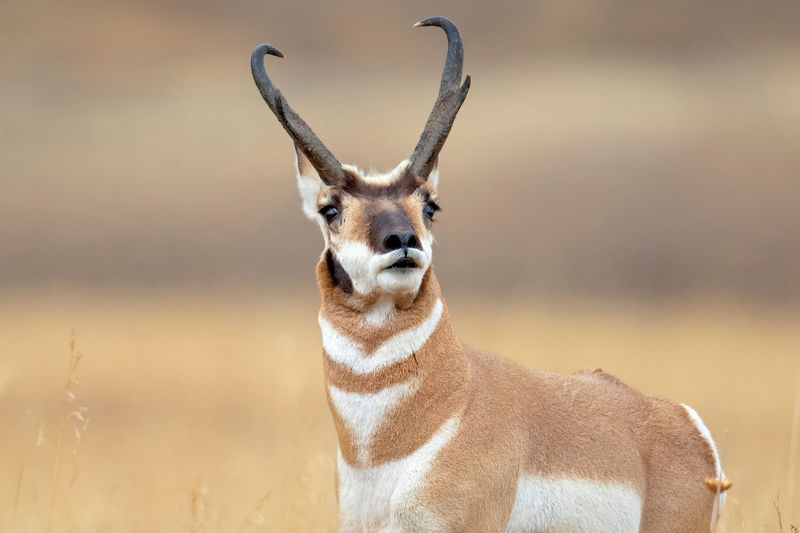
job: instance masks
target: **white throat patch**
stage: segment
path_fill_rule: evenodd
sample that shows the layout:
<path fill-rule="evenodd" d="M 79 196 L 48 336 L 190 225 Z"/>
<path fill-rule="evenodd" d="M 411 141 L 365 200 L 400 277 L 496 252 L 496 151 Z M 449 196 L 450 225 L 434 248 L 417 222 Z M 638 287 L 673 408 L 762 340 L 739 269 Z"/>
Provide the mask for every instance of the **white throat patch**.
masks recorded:
<path fill-rule="evenodd" d="M 443 312 L 443 304 L 441 299 L 437 299 L 430 314 L 427 319 L 417 326 L 401 332 L 388 339 L 376 350 L 372 354 L 367 354 L 361 345 L 339 331 L 327 320 L 320 313 L 319 322 L 322 334 L 323 347 L 328 357 L 335 362 L 345 366 L 355 373 L 364 375 L 375 372 L 407 359 L 423 347 L 439 323 Z"/>

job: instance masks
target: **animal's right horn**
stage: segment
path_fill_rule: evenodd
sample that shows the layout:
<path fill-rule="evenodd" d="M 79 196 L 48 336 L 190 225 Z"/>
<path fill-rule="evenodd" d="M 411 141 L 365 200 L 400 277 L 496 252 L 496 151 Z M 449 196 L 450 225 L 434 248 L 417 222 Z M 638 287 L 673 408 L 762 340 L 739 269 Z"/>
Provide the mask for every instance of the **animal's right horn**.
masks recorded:
<path fill-rule="evenodd" d="M 462 86 L 461 81 L 463 62 L 463 44 L 459 30 L 453 22 L 444 17 L 432 17 L 416 23 L 413 27 L 438 26 L 445 31 L 448 43 L 448 50 L 442 74 L 438 96 L 418 142 L 410 158 L 410 169 L 416 176 L 427 178 L 435 166 L 438 155 L 446 140 L 459 110 L 465 99 L 470 86 L 471 78 L 467 75 Z"/>
<path fill-rule="evenodd" d="M 251 69 L 254 80 L 264 100 L 276 116 L 299 150 L 305 155 L 316 170 L 323 182 L 331 186 L 341 186 L 347 182 L 347 176 L 341 164 L 320 140 L 313 131 L 291 107 L 267 75 L 264 65 L 264 56 L 269 55 L 284 58 L 282 51 L 268 44 L 260 44 L 253 52 L 251 56 Z"/>

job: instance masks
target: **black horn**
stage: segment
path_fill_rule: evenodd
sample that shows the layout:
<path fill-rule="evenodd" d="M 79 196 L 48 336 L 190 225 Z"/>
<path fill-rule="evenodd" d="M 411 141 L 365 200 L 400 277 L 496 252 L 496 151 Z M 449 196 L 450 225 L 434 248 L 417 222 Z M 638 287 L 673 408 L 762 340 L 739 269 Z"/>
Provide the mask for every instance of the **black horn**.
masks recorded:
<path fill-rule="evenodd" d="M 331 186 L 340 186 L 346 184 L 347 176 L 340 163 L 320 140 L 313 131 L 290 106 L 279 90 L 273 84 L 266 72 L 264 65 L 264 59 L 266 55 L 270 55 L 283 58 L 283 54 L 276 48 L 268 44 L 260 44 L 253 52 L 251 56 L 251 68 L 254 80 L 263 98 L 300 151 L 305 155 L 316 170 L 323 182 Z"/>
<path fill-rule="evenodd" d="M 413 27 L 438 26 L 445 31 L 448 43 L 448 50 L 442 74 L 439 93 L 419 140 L 410 158 L 410 171 L 417 176 L 427 178 L 435 166 L 439 153 L 447 138 L 459 110 L 465 99 L 470 87 L 470 76 L 467 76 L 461 85 L 463 62 L 463 45 L 459 30 L 453 22 L 444 17 L 432 17 L 416 23 Z"/>

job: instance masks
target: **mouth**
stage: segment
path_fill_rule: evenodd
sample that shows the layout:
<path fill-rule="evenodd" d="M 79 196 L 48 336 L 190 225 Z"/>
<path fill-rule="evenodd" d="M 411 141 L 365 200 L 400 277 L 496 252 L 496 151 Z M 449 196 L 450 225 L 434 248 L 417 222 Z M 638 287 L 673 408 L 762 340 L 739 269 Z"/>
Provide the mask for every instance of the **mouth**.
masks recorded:
<path fill-rule="evenodd" d="M 416 261 L 410 257 L 403 257 L 390 265 L 387 269 L 401 269 L 418 268 Z"/>

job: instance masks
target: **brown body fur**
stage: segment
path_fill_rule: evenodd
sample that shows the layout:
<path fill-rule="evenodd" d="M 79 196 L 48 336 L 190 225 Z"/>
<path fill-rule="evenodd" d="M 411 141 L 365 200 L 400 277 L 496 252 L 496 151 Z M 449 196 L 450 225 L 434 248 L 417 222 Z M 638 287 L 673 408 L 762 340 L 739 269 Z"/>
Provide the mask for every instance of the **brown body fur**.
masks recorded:
<path fill-rule="evenodd" d="M 641 532 L 708 532 L 715 495 L 706 488 L 704 479 L 715 476 L 715 463 L 709 444 L 701 437 L 682 406 L 663 400 L 647 397 L 600 370 L 566 375 L 531 371 L 515 363 L 462 345 L 454 336 L 446 307 L 441 320 L 424 347 L 412 357 L 374 374 L 358 375 L 325 357 L 325 382 L 351 392 L 371 392 L 416 378 L 421 382 L 416 394 L 396 407 L 376 434 L 368 454 L 371 466 L 405 457 L 427 441 L 448 418 L 460 413 L 460 430 L 437 459 L 427 481 L 425 493 L 431 509 L 449 520 L 448 524 L 456 531 L 503 531 L 511 513 L 519 476 L 524 473 L 559 478 L 574 478 L 621 483 L 636 490 L 643 502 Z M 390 323 L 377 329 L 365 325 L 359 308 L 329 280 L 329 271 L 321 261 L 317 271 L 323 298 L 321 313 L 340 330 L 373 349 L 392 336 L 423 321 L 441 292 L 432 270 L 427 273 L 415 301 L 406 310 L 397 309 Z M 352 437 L 335 409 L 331 406 L 342 454 L 349 464 L 359 466 Z"/>

